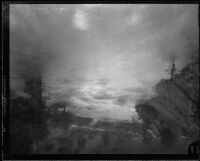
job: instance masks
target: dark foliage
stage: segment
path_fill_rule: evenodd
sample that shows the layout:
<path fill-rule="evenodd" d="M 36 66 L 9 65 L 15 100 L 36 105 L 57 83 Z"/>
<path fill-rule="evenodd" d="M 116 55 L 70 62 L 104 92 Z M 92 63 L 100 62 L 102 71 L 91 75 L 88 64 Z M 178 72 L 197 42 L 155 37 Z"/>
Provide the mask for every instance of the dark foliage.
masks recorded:
<path fill-rule="evenodd" d="M 161 143 L 167 147 L 171 147 L 174 146 L 178 139 L 178 136 L 175 131 L 173 131 L 163 120 L 161 123 L 161 128 L 160 132 L 161 138 Z"/>
<path fill-rule="evenodd" d="M 45 111 L 46 106 L 45 105 L 44 101 L 41 94 L 41 80 L 31 79 L 27 79 L 27 81 L 25 81 L 25 90 L 27 94 L 30 96 L 25 98 L 21 97 L 16 97 L 10 100 L 10 152 L 12 153 L 21 154 L 34 153 L 36 149 L 37 148 L 33 149 L 33 145 L 36 145 L 38 141 L 42 139 L 46 136 L 47 132 L 47 127 L 46 123 L 47 115 Z"/>
<path fill-rule="evenodd" d="M 105 145 L 109 145 L 110 143 L 110 135 L 108 131 L 105 131 L 104 135 L 103 133 L 103 141 Z"/>
<path fill-rule="evenodd" d="M 60 126 L 65 128 L 66 129 L 68 128 L 72 121 L 72 114 L 69 112 L 63 112 L 56 114 L 52 114 L 51 117 L 51 123 L 53 127 L 55 127 Z"/>

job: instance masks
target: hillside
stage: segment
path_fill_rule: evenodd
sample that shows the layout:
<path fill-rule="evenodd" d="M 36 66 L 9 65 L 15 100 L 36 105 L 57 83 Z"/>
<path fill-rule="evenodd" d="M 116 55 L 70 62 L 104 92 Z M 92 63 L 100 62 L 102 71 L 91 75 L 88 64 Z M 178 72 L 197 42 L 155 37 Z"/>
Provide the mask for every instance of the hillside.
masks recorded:
<path fill-rule="evenodd" d="M 140 114 L 140 117 L 143 118 L 143 122 L 145 119 L 153 121 L 153 127 L 150 127 L 147 122 L 145 127 L 154 129 L 158 134 L 162 133 L 162 129 L 169 128 L 175 135 L 178 140 L 187 140 L 188 144 L 199 139 L 199 63 L 198 56 L 191 58 L 191 62 L 182 69 L 176 73 L 173 79 L 162 80 L 155 86 L 156 96 L 155 96 L 149 100 L 143 102 L 142 105 L 148 105 L 153 109 L 148 111 L 148 108 L 143 107 L 142 111 L 148 115 L 147 118 L 143 113 L 139 111 L 139 107 L 137 110 Z M 150 116 L 152 112 L 157 113 L 152 117 Z M 175 140 L 171 142 L 176 142 Z"/>

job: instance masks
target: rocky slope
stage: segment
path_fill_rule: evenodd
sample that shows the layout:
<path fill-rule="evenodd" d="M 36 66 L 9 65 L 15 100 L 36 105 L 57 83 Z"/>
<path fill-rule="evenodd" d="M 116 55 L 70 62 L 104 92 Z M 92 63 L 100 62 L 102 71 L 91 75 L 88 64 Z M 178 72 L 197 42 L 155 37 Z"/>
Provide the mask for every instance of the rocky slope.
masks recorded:
<path fill-rule="evenodd" d="M 147 104 L 154 108 L 159 114 L 154 118 L 157 124 L 158 128 L 162 128 L 161 122 L 165 122 L 166 126 L 167 126 L 176 133 L 179 139 L 182 138 L 188 139 L 188 144 L 199 139 L 199 61 L 198 57 L 193 58 L 190 63 L 178 72 L 177 72 L 172 80 L 168 79 L 169 80 L 162 80 L 155 86 L 155 90 L 157 95 L 151 99 L 144 102 L 144 104 Z"/>

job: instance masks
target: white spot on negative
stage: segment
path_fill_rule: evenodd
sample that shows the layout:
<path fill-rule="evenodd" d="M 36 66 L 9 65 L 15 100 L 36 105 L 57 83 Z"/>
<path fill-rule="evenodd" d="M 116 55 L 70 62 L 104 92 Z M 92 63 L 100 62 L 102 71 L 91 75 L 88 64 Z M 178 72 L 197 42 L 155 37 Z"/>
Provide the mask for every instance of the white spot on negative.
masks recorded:
<path fill-rule="evenodd" d="M 86 13 L 85 12 L 80 10 L 76 10 L 76 12 L 74 16 L 73 23 L 75 26 L 76 27 L 79 29 L 83 30 L 87 30 L 89 27 L 88 21 L 86 17 Z"/>

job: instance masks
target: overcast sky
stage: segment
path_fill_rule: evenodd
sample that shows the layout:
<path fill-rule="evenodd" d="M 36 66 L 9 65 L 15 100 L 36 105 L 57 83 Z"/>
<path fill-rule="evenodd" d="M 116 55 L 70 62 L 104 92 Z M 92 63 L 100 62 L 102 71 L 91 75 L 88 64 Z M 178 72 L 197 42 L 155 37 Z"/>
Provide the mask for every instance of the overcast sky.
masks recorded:
<path fill-rule="evenodd" d="M 23 79 L 17 79 L 23 74 L 39 68 L 42 73 L 46 88 L 45 93 L 51 97 L 49 103 L 60 101 L 66 101 L 72 103 L 69 109 L 78 115 L 99 119 L 116 120 L 130 120 L 132 115 L 136 118 L 138 117 L 134 111 L 134 106 L 139 99 L 148 99 L 154 95 L 153 86 L 162 79 L 169 77 L 165 71 L 169 66 L 171 57 L 175 59 L 177 68 L 182 68 L 187 62 L 187 57 L 194 51 L 194 46 L 198 46 L 198 5 L 157 4 L 133 4 L 129 5 L 123 4 L 84 4 L 80 5 L 36 4 L 14 4 L 10 6 L 10 68 L 11 82 L 10 87 L 20 93 L 23 91 Z"/>

